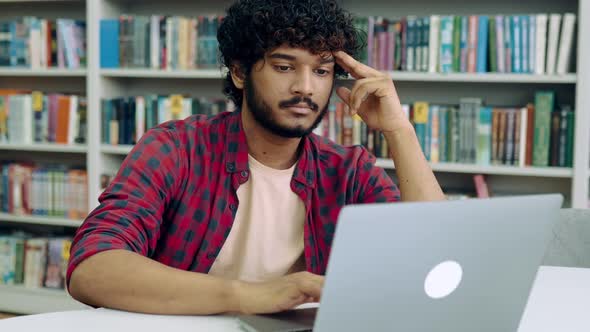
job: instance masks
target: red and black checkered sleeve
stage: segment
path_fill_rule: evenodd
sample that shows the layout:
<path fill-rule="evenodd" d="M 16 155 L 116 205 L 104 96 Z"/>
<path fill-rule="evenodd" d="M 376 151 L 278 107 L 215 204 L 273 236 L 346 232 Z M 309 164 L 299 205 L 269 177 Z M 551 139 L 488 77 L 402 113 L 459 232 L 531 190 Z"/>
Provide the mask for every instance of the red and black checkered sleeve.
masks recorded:
<path fill-rule="evenodd" d="M 176 148 L 182 144 L 171 129 L 161 126 L 147 132 L 127 156 L 110 185 L 99 197 L 99 206 L 90 213 L 76 233 L 72 244 L 66 278 L 68 283 L 72 272 L 84 259 L 103 251 L 117 249 L 129 250 L 149 257 L 155 248 L 159 235 L 162 218 L 165 207 L 176 191 L 181 178 L 181 164 L 184 159 L 179 156 L 181 149 Z"/>
<path fill-rule="evenodd" d="M 383 168 L 375 166 L 376 158 L 363 147 L 358 163 L 359 171 L 358 169 L 357 176 L 358 186 L 357 203 L 368 203 L 391 202 L 401 201 L 400 192 L 397 186 Z"/>

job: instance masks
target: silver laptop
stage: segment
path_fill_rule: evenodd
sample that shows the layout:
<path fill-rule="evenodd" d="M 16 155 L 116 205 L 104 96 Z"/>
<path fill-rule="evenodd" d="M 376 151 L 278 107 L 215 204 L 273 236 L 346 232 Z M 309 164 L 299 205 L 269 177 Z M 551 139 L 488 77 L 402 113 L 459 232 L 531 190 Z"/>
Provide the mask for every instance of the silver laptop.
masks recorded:
<path fill-rule="evenodd" d="M 456 201 L 357 205 L 345 207 L 340 213 L 319 310 L 316 318 L 309 312 L 245 316 L 239 317 L 242 328 L 248 331 L 320 331 L 451 331 L 455 332 L 516 331 L 526 304 L 531 287 L 547 246 L 563 200 L 560 194 L 539 195 Z"/>

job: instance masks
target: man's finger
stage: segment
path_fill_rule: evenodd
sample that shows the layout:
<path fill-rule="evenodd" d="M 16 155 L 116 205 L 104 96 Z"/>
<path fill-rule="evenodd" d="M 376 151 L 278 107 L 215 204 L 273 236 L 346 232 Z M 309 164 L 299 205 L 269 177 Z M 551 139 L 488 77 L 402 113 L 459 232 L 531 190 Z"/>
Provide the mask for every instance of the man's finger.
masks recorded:
<path fill-rule="evenodd" d="M 310 273 L 306 273 L 301 275 L 297 278 L 296 283 L 300 291 L 309 297 L 318 298 L 318 300 L 321 296 L 321 292 L 324 284 L 324 277 L 322 276 Z"/>
<path fill-rule="evenodd" d="M 336 91 L 337 95 L 341 98 L 341 100 L 345 103 L 350 107 L 350 100 L 351 90 L 345 87 L 338 87 Z"/>
<path fill-rule="evenodd" d="M 304 293 L 307 297 L 318 298 L 318 300 L 321 296 L 322 289 L 323 285 L 323 282 L 318 282 L 310 280 L 302 280 L 302 281 L 298 283 L 299 290 Z"/>
<path fill-rule="evenodd" d="M 379 76 L 383 74 L 377 70 L 370 67 L 359 62 L 352 57 L 346 53 L 342 51 L 338 51 L 333 53 L 337 63 L 343 67 L 347 71 L 355 78 L 358 79 L 369 77 Z"/>
<path fill-rule="evenodd" d="M 349 98 L 349 104 L 351 111 L 356 112 L 360 106 L 369 96 L 374 90 L 374 86 L 381 84 L 381 77 L 373 77 L 371 78 L 367 78 L 356 81 L 351 91 Z"/>

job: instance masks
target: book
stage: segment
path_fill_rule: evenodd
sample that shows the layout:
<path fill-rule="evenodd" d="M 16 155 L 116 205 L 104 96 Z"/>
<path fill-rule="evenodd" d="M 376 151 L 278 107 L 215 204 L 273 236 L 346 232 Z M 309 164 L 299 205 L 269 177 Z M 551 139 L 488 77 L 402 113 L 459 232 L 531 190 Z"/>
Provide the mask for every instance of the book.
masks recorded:
<path fill-rule="evenodd" d="M 551 129 L 551 113 L 553 112 L 554 106 L 555 93 L 552 91 L 540 91 L 535 94 L 535 106 L 534 104 L 535 113 L 534 128 L 535 126 L 533 149 L 533 157 L 532 164 L 535 166 L 549 166 L 549 154 Z"/>
<path fill-rule="evenodd" d="M 100 64 L 101 68 L 116 68 L 120 67 L 119 56 L 119 44 L 118 40 L 119 36 L 119 19 L 102 19 L 100 22 Z"/>
<path fill-rule="evenodd" d="M 576 15 L 572 13 L 567 13 L 563 15 L 563 19 L 561 32 L 557 56 L 556 73 L 559 74 L 564 74 L 567 72 L 569 72 L 571 60 L 573 44 L 574 28 L 576 19 Z"/>
<path fill-rule="evenodd" d="M 548 18 L 547 14 L 537 14 L 536 17 L 536 25 L 535 48 L 535 74 L 541 74 L 545 73 L 546 69 L 546 55 L 547 33 L 547 22 Z"/>
<path fill-rule="evenodd" d="M 560 26 L 562 17 L 561 14 L 550 14 L 549 17 L 548 33 L 547 42 L 546 61 L 546 65 L 545 74 L 554 74 L 556 71 L 556 67 L 558 47 L 560 30 Z"/>
<path fill-rule="evenodd" d="M 477 174 L 473 175 L 474 187 L 475 185 L 476 193 L 476 197 L 479 198 L 488 198 L 491 196 L 490 195 L 487 183 L 483 174 Z"/>

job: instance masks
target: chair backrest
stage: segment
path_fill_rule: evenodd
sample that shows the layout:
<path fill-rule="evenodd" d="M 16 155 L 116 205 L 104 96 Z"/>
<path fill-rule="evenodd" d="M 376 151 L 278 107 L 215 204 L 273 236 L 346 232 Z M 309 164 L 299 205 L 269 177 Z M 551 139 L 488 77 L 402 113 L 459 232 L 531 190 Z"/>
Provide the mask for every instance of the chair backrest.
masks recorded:
<path fill-rule="evenodd" d="M 590 209 L 560 209 L 560 219 L 553 231 L 553 237 L 547 249 L 542 265 L 590 268 Z"/>

